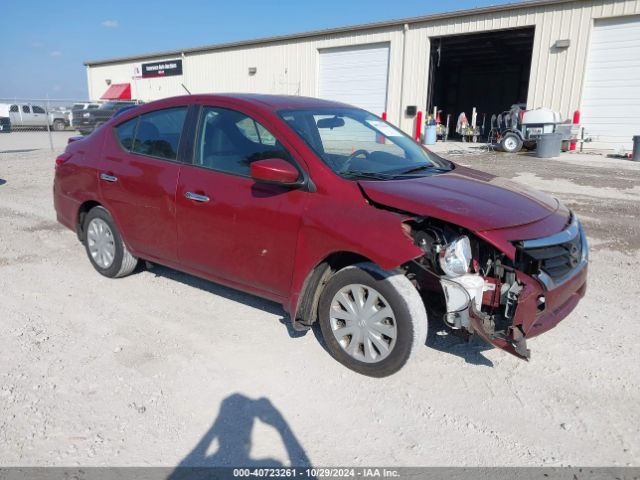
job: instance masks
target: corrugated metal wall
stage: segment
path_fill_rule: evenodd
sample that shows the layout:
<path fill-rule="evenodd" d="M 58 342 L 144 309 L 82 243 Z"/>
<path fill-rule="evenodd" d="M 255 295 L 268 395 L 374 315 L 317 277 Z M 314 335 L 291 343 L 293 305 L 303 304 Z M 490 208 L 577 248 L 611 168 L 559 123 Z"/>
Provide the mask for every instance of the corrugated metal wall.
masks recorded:
<path fill-rule="evenodd" d="M 454 21 L 448 20 L 410 25 L 405 60 L 405 86 L 402 104 L 426 105 L 429 61 L 430 38 L 451 35 L 529 26 L 535 26 L 534 42 L 527 104 L 529 108 L 545 107 L 559 110 L 564 118 L 570 118 L 575 110 L 580 108 L 582 85 L 587 58 L 590 33 L 595 19 L 640 13 L 640 0 L 587 0 L 569 3 L 506 11 L 498 14 L 471 16 Z M 568 49 L 555 51 L 553 44 L 560 39 L 570 39 L 571 45 Z M 412 119 L 404 118 L 401 127 L 408 132 L 411 128 Z"/>
<path fill-rule="evenodd" d="M 406 30 L 402 25 L 373 28 L 361 31 L 348 32 L 198 53 L 188 53 L 183 58 L 183 76 L 132 80 L 133 67 L 140 62 L 89 66 L 87 70 L 90 97 L 97 100 L 107 87 L 105 80 L 110 79 L 112 83 L 131 82 L 133 95 L 145 101 L 185 93 L 179 83 L 184 83 L 193 93 L 208 92 L 246 92 L 277 93 L 317 96 L 318 49 L 385 42 L 390 43 L 389 79 L 387 109 L 389 120 L 411 134 L 414 128 L 414 118 L 406 117 L 402 111 L 408 105 L 416 105 L 423 110 L 426 105 L 430 46 L 430 38 L 442 36 L 529 26 L 536 26 L 529 86 L 528 108 L 543 107 L 558 109 L 566 118 L 579 108 L 590 35 L 594 19 L 636 14 L 640 14 L 640 0 L 586 0 L 566 3 L 522 8 L 489 14 L 473 15 L 409 24 Z M 570 48 L 556 51 L 552 46 L 558 39 L 570 39 Z M 248 67 L 257 67 L 256 75 L 249 75 Z"/>

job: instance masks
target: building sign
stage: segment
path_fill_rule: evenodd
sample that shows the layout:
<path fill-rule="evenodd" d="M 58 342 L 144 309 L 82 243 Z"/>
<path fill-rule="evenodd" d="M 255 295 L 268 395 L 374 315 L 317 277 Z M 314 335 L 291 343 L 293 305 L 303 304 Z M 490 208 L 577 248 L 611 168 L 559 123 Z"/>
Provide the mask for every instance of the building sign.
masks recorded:
<path fill-rule="evenodd" d="M 170 60 L 168 61 L 145 63 L 141 64 L 141 74 L 142 78 L 158 77 L 169 76 L 182 75 L 182 60 Z"/>

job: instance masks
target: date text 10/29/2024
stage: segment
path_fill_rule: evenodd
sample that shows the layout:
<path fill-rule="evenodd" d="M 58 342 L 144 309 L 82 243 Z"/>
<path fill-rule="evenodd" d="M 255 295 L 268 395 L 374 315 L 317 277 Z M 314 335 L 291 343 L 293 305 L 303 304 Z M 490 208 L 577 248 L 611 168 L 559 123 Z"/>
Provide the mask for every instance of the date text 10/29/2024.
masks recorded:
<path fill-rule="evenodd" d="M 383 468 L 287 468 L 238 468 L 233 470 L 233 476 L 237 478 L 247 477 L 248 478 L 298 478 L 302 479 L 325 478 L 396 478 L 400 477 L 398 470 Z"/>

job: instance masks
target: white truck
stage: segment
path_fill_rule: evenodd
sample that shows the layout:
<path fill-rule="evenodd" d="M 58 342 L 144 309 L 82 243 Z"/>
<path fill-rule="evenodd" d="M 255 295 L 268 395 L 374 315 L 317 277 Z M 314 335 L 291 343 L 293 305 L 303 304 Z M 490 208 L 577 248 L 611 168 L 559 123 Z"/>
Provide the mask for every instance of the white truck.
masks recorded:
<path fill-rule="evenodd" d="M 46 111 L 43 107 L 36 105 L 21 103 L 15 103 L 11 104 L 0 104 L 0 117 L 8 117 L 10 120 L 11 129 L 20 128 L 50 128 L 56 131 L 61 131 L 65 129 L 69 123 L 63 112 L 51 112 L 47 115 Z"/>

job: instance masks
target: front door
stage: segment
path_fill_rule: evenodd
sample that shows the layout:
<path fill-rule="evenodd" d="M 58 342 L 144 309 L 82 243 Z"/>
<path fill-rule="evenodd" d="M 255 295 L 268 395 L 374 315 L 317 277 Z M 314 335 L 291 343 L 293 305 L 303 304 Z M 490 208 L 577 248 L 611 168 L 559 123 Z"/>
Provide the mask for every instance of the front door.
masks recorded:
<path fill-rule="evenodd" d="M 15 104 L 14 104 L 10 106 L 9 111 L 9 115 L 10 121 L 13 126 L 21 126 L 22 124 L 21 116 L 20 114 L 19 105 Z"/>
<path fill-rule="evenodd" d="M 255 182 L 248 174 L 251 161 L 269 158 L 283 158 L 297 165 L 290 152 L 281 141 L 250 116 L 235 110 L 206 106 L 202 108 L 193 156 L 193 165 L 182 167 L 176 195 L 178 226 L 178 251 L 180 262 L 191 268 L 228 281 L 280 296 L 286 296 L 290 286 L 298 232 L 308 192 L 282 186 Z"/>
<path fill-rule="evenodd" d="M 188 107 L 177 107 L 150 112 L 117 125 L 113 132 L 115 138 L 106 138 L 100 165 L 99 176 L 103 201 L 115 219 L 129 248 L 136 254 L 151 260 L 174 262 L 177 258 L 176 239 L 175 191 L 181 165 L 178 161 L 179 144 Z"/>

